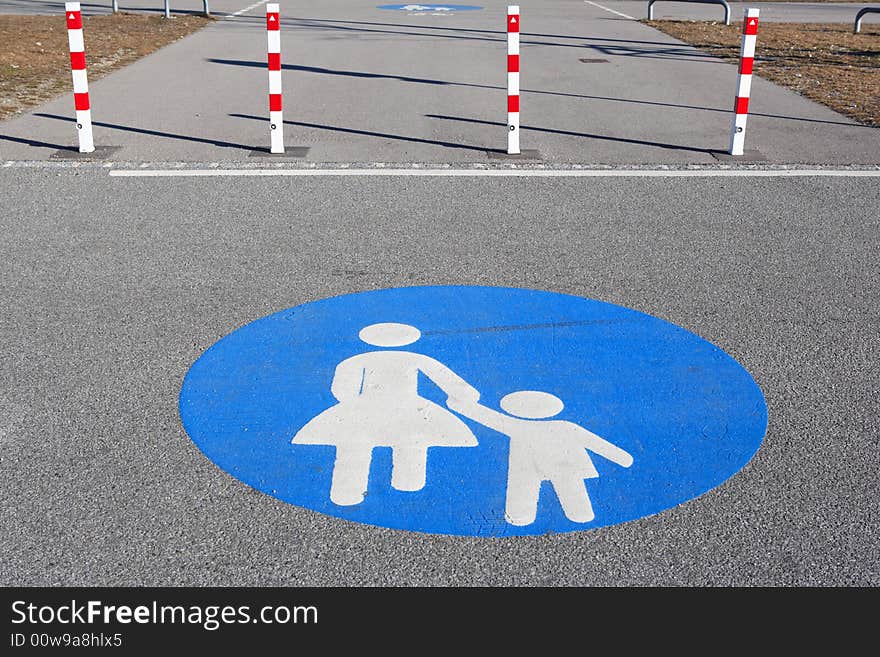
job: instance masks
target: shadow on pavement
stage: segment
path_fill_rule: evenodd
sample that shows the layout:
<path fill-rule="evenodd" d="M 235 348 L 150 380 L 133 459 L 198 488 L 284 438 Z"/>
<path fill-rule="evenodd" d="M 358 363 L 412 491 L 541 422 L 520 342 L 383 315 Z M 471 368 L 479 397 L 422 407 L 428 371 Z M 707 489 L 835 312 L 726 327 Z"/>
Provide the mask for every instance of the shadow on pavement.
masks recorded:
<path fill-rule="evenodd" d="M 29 139 L 16 137 L 5 135 L 0 135 L 0 139 L 7 141 L 18 143 L 34 147 L 38 147 L 47 148 L 55 150 L 78 152 L 78 148 L 76 146 L 55 144 Z"/>
<path fill-rule="evenodd" d="M 656 43 L 663 48 L 652 47 L 642 48 L 630 46 L 621 46 L 615 47 L 588 43 L 576 44 L 562 43 L 547 41 L 538 41 L 527 39 L 521 39 L 521 45 L 526 46 L 532 45 L 595 50 L 604 54 L 654 59 L 718 63 L 721 59 L 684 44 L 664 43 Z M 379 33 L 471 41 L 485 41 L 502 43 L 506 42 L 506 36 L 500 38 L 454 34 L 443 34 L 398 30 L 378 29 L 370 27 L 356 27 L 326 23 L 337 23 L 346 22 L 361 25 L 385 25 L 350 21 L 331 21 L 315 19 L 293 19 L 304 21 L 299 27 L 361 33 Z M 654 44 L 654 42 L 646 42 L 623 40 L 617 40 L 625 43 L 646 44 Z M 616 41 L 610 39 L 590 38 L 596 41 Z M 425 29 L 421 25 L 416 29 Z M 286 28 L 292 25 L 287 22 Z M 502 35 L 506 32 L 497 32 Z"/>
<path fill-rule="evenodd" d="M 306 66 L 285 64 L 280 67 L 284 70 L 289 70 L 327 75 L 375 79 L 385 79 L 416 83 L 442 86 L 447 85 L 469 86 L 501 89 L 501 87 L 492 87 L 488 85 L 464 84 L 452 83 L 444 81 L 413 77 L 352 71 L 346 71 Z M 210 58 L 205 61 L 212 63 L 235 66 L 258 68 L 264 69 L 268 66 L 266 62 L 218 59 Z"/>
<path fill-rule="evenodd" d="M 433 140 L 421 138 L 348 128 L 288 120 L 284 120 L 284 124 L 315 129 L 374 137 L 402 141 L 432 145 L 463 150 L 470 150 L 488 153 L 504 153 L 504 151 L 483 146 L 478 146 Z M 262 117 L 250 115 L 231 113 L 230 117 L 261 121 L 267 121 L 267 117 Z"/>
<path fill-rule="evenodd" d="M 456 82 L 399 75 L 340 70 L 289 64 L 284 64 L 281 68 L 285 70 L 327 75 L 372 79 L 385 79 L 411 83 L 439 86 L 454 86 L 506 91 L 506 87 L 496 85 Z M 580 94 L 522 88 L 521 94 L 538 94 L 582 99 L 643 105 L 681 109 L 732 114 L 732 107 L 727 109 L 651 101 Z M 758 116 L 768 118 L 854 127 L 871 127 L 845 122 L 754 112 L 750 112 L 750 116 Z M 210 58 L 205 61 L 217 64 L 266 69 L 266 62 Z"/>
<path fill-rule="evenodd" d="M 96 126 L 166 138 L 189 141 L 227 148 L 231 148 L 251 151 L 256 148 L 251 145 L 246 145 L 206 138 L 182 135 L 148 129 L 102 122 L 93 120 L 91 125 Z M 75 118 L 42 113 L 34 113 L 35 116 L 75 123 Z"/>
<path fill-rule="evenodd" d="M 664 149 L 709 154 L 722 154 L 726 152 L 718 149 L 706 149 L 659 142 L 655 142 L 625 138 L 555 129 L 521 125 L 521 130 L 588 138 L 599 140 L 655 147 Z M 506 127 L 506 123 L 461 117 L 427 114 L 426 117 L 444 120 L 478 124 L 502 127 Z"/>
<path fill-rule="evenodd" d="M 499 35 L 506 37 L 506 30 L 492 30 L 468 28 L 441 27 L 428 25 L 415 26 L 411 24 L 402 24 L 379 22 L 330 19 L 293 18 L 285 19 L 285 25 L 289 20 L 302 21 L 310 23 L 337 23 L 383 27 L 412 28 L 446 32 L 460 32 Z M 521 36 L 578 40 L 590 40 L 635 43 L 650 45 L 672 45 L 668 42 L 657 42 L 636 40 L 600 38 L 587 36 L 579 36 L 521 32 Z"/>

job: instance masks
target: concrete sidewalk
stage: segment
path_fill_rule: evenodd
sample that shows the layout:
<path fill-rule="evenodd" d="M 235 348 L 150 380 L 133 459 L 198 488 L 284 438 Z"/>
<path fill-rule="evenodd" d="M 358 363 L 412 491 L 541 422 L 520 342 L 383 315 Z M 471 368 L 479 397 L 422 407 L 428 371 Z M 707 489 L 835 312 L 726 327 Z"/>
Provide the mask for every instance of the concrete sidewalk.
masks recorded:
<path fill-rule="evenodd" d="M 310 1 L 282 4 L 282 49 L 286 155 L 269 156 L 265 7 L 262 3 L 239 16 L 226 18 L 89 86 L 96 146 L 117 148 L 103 158 L 131 162 L 265 162 L 289 160 L 323 163 L 496 163 L 506 158 L 506 2 L 485 2 L 482 10 L 429 15 L 352 5 L 344 0 Z M 609 12 L 578 0 L 552 0 L 536 6 L 522 5 L 521 66 L 522 148 L 539 152 L 534 160 L 550 164 L 711 164 L 726 160 L 737 69 L 633 20 L 608 20 Z M 753 84 L 746 141 L 747 159 L 778 164 L 880 164 L 880 130 L 863 126 L 779 86 L 756 77 Z M 76 137 L 72 97 L 64 96 L 0 125 L 0 160 L 43 160 L 65 155 L 76 158 Z"/>

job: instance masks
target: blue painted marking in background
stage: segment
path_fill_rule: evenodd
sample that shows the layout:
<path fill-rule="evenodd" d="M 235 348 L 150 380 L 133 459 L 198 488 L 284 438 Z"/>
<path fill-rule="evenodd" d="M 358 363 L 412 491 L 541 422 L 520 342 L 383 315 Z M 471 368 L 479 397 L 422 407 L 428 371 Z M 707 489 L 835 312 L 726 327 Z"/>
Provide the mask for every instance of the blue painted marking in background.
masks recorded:
<path fill-rule="evenodd" d="M 460 11 L 479 10 L 484 8 L 480 6 L 460 5 L 432 4 L 410 3 L 408 4 L 395 4 L 378 6 L 378 9 L 407 11 L 413 13 L 448 12 Z"/>
<path fill-rule="evenodd" d="M 757 452 L 766 432 L 767 414 L 763 393 L 747 371 L 727 353 L 691 332 L 653 316 L 605 302 L 545 291 L 482 286 L 427 286 L 363 292 L 311 302 L 258 319 L 219 340 L 192 365 L 183 382 L 179 400 L 182 425 L 199 449 L 222 469 L 251 486 L 288 503 L 360 523 L 429 533 L 482 536 L 510 536 L 575 531 L 617 524 L 652 515 L 698 497 L 735 475 Z M 633 455 L 633 463 L 627 469 L 593 454 L 599 477 L 585 480 L 596 518 L 586 524 L 568 520 L 547 481 L 541 489 L 536 520 L 527 526 L 511 525 L 504 517 L 509 441 L 505 435 L 462 417 L 478 441 L 477 447 L 433 447 L 428 450 L 426 486 L 415 492 L 391 488 L 391 449 L 374 448 L 367 495 L 361 504 L 340 507 L 328 498 L 336 453 L 331 445 L 291 444 L 291 439 L 308 421 L 336 403 L 329 390 L 338 363 L 357 354 L 377 350 L 357 338 L 363 326 L 386 322 L 409 324 L 421 330 L 421 339 L 400 349 L 436 358 L 481 392 L 480 403 L 496 411 L 503 396 L 518 390 L 547 391 L 566 404 L 557 418 L 578 424 Z M 420 381 L 419 394 L 445 408 L 446 396 L 429 381 Z"/>

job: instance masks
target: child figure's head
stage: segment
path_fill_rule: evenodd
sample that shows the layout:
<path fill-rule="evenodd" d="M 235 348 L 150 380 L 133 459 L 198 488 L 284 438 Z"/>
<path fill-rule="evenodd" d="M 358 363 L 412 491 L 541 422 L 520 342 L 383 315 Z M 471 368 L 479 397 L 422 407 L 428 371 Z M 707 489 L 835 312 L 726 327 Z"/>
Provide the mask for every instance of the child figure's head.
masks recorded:
<path fill-rule="evenodd" d="M 564 405 L 561 399 L 549 393 L 538 391 L 525 390 L 511 393 L 503 397 L 500 401 L 501 408 L 511 415 L 528 419 L 540 419 L 553 417 L 563 410 Z"/>

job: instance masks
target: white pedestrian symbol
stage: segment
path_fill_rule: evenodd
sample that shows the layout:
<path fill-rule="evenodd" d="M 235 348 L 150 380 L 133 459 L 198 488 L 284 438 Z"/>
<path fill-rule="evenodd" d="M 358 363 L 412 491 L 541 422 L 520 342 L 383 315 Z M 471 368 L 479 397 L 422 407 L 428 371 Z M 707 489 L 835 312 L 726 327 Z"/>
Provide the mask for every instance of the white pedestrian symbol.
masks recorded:
<path fill-rule="evenodd" d="M 422 335 L 416 327 L 395 323 L 382 323 L 365 326 L 358 335 L 363 342 L 384 349 L 351 356 L 337 365 L 330 390 L 338 402 L 312 419 L 293 436 L 292 444 L 332 445 L 336 451 L 329 498 L 336 504 L 347 506 L 362 503 L 367 491 L 373 447 L 390 447 L 392 451 L 391 487 L 403 491 L 420 491 L 426 486 L 428 447 L 474 447 L 478 442 L 469 427 L 453 413 L 418 394 L 418 381 L 420 372 L 447 394 L 447 406 L 469 419 L 509 437 L 509 447 L 505 510 L 506 522 L 522 527 L 535 521 L 542 482 L 549 481 L 568 520 L 579 523 L 590 522 L 596 516 L 584 480 L 600 476 L 588 452 L 595 453 L 625 468 L 634 463 L 631 454 L 573 422 L 551 419 L 564 409 L 563 401 L 550 393 L 528 390 L 507 394 L 500 402 L 503 413 L 479 404 L 480 393 L 443 363 L 423 354 L 395 349 L 418 341 Z"/>
<path fill-rule="evenodd" d="M 451 401 L 449 406 L 477 422 L 508 436 L 509 440 L 508 475 L 505 508 L 505 518 L 509 523 L 520 526 L 535 522 L 541 485 L 545 481 L 550 481 L 567 518 L 573 522 L 584 523 L 591 521 L 595 516 L 584 480 L 600 476 L 587 451 L 592 451 L 624 467 L 629 467 L 634 460 L 630 454 L 595 434 L 572 422 L 546 419 L 556 415 L 564 408 L 562 400 L 549 393 L 534 391 L 519 391 L 504 396 L 500 402 L 501 408 L 509 414 L 501 413 L 476 403 L 467 404 Z"/>
<path fill-rule="evenodd" d="M 388 447 L 392 449 L 391 487 L 404 491 L 420 491 L 426 484 L 427 451 L 429 447 L 473 447 L 478 441 L 465 423 L 449 411 L 418 394 L 418 377 L 421 372 L 444 391 L 450 399 L 462 403 L 476 403 L 479 392 L 437 360 L 415 352 L 395 350 L 381 350 L 359 354 L 342 361 L 336 368 L 330 391 L 339 403 L 327 409 L 311 420 L 294 436 L 291 443 L 330 445 L 337 447 L 329 499 L 338 505 L 354 505 L 362 502 L 366 493 L 373 447 Z M 358 335 L 362 341 L 377 347 L 401 347 L 417 341 L 422 335 L 417 328 L 406 324 L 382 323 L 364 327 Z"/>
<path fill-rule="evenodd" d="M 407 11 L 422 12 L 432 11 L 436 12 L 451 11 L 452 9 L 451 7 L 439 6 L 427 5 L 413 4 L 403 6 L 400 8 Z"/>

